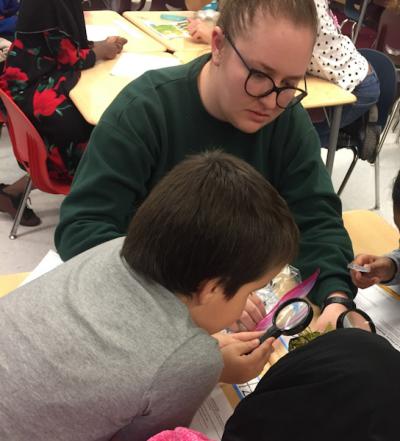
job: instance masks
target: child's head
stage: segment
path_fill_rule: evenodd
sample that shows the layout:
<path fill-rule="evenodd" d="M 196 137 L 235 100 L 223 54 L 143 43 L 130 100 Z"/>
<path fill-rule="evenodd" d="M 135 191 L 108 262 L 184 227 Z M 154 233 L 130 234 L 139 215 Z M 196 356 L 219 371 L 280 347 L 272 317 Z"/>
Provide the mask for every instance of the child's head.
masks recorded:
<path fill-rule="evenodd" d="M 193 300 L 201 292 L 219 292 L 226 303 L 240 291 L 244 300 L 239 316 L 251 291 L 267 284 L 283 266 L 296 256 L 298 241 L 298 230 L 285 202 L 271 185 L 254 169 L 242 160 L 219 151 L 214 151 L 191 157 L 181 162 L 161 180 L 138 210 L 132 221 L 121 254 L 135 271 L 189 301 Z M 234 317 L 227 326 L 240 317 Z"/>
<path fill-rule="evenodd" d="M 398 229 L 400 230 L 400 171 L 399 171 L 394 183 L 392 192 L 393 208 L 394 217 L 394 221 Z"/>

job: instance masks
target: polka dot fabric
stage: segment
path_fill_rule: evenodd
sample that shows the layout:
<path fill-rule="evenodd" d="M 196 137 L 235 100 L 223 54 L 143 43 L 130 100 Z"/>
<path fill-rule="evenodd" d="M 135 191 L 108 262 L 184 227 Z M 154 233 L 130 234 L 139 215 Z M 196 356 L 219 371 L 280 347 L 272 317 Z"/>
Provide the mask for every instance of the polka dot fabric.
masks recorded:
<path fill-rule="evenodd" d="M 327 0 L 315 0 L 319 21 L 319 30 L 311 61 L 308 70 L 309 73 L 316 76 L 333 82 L 346 90 L 351 91 L 364 80 L 368 73 L 368 62 L 357 50 L 350 38 L 340 33 L 335 21 Z"/>

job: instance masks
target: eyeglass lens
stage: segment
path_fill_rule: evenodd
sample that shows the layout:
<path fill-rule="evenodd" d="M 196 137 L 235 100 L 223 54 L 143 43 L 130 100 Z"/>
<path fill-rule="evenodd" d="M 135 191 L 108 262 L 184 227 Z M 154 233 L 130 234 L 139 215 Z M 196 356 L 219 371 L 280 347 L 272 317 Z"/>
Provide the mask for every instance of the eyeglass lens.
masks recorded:
<path fill-rule="evenodd" d="M 255 72 L 251 72 L 246 82 L 245 88 L 248 94 L 255 97 L 265 96 L 273 90 L 275 86 L 272 80 L 268 77 L 260 73 Z M 293 88 L 288 88 L 286 89 L 280 89 L 280 90 L 276 97 L 277 105 L 284 108 L 297 102 L 298 101 L 293 99 L 298 95 L 300 99 L 300 91 Z"/>

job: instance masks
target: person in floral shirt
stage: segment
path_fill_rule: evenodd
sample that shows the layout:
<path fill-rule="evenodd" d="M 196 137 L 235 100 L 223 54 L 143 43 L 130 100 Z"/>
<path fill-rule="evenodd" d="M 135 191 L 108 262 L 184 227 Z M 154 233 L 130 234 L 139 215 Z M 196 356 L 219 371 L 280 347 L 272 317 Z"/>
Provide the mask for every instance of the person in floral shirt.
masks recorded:
<path fill-rule="evenodd" d="M 0 78 L 0 86 L 18 105 L 32 122 L 44 139 L 48 150 L 48 167 L 50 176 L 54 179 L 70 183 L 94 126 L 87 123 L 69 98 L 69 93 L 79 80 L 81 70 L 93 67 L 97 59 L 112 59 L 121 51 L 126 39 L 116 36 L 92 45 L 87 39 L 81 0 L 23 0 L 17 22 L 15 40 L 10 48 L 3 72 Z M 28 178 L 25 176 L 11 185 L 0 184 L 0 211 L 7 213 L 14 217 Z M 27 207 L 22 218 L 21 225 L 32 226 L 39 224 L 41 220 Z"/>

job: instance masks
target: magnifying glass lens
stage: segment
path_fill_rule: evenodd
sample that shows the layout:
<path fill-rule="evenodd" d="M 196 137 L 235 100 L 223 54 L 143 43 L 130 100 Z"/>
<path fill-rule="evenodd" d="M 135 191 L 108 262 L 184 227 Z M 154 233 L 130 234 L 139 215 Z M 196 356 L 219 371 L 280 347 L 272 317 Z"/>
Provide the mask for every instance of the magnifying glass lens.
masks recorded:
<path fill-rule="evenodd" d="M 372 321 L 367 317 L 362 314 L 356 310 L 348 310 L 345 315 L 342 322 L 342 328 L 356 328 L 361 329 L 367 331 L 374 332 L 372 325 Z"/>
<path fill-rule="evenodd" d="M 309 313 L 309 306 L 304 302 L 294 302 L 281 309 L 277 315 L 275 321 L 275 325 L 279 330 L 284 331 L 289 330 L 297 326 L 303 322 Z"/>
<path fill-rule="evenodd" d="M 283 334 L 286 335 L 293 335 L 302 331 L 309 325 L 313 315 L 313 311 L 310 305 L 303 299 L 293 298 L 281 304 L 274 314 L 273 320 L 273 324 L 259 339 L 261 343 L 271 336 L 276 338 Z"/>

